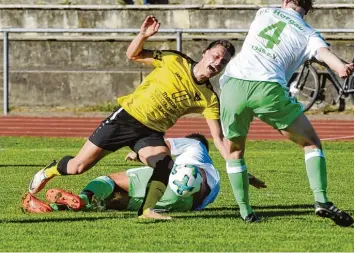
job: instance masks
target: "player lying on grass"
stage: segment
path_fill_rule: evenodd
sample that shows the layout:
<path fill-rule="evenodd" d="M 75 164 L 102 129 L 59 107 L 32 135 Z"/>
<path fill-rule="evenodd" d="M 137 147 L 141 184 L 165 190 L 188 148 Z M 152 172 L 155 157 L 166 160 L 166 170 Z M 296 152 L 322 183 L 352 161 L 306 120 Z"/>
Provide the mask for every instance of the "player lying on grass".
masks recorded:
<path fill-rule="evenodd" d="M 99 177 L 89 182 L 84 188 L 79 195 L 75 195 L 60 189 L 51 189 L 47 191 L 46 198 L 52 205 L 39 200 L 29 193 L 24 199 L 22 205 L 25 210 L 36 213 L 49 212 L 56 210 L 65 210 L 69 208 L 73 210 L 97 210 L 108 209 L 136 211 L 141 207 L 145 193 L 149 178 L 153 172 L 152 168 L 146 166 Z M 184 164 L 189 164 L 198 166 L 200 172 L 203 180 L 199 191 L 187 197 L 180 197 L 168 186 L 163 196 L 156 205 L 155 209 L 171 211 L 180 211 L 201 210 L 214 201 L 220 189 L 220 178 L 218 172 L 213 166 L 211 158 L 208 153 L 209 148 L 207 139 L 202 134 L 191 134 L 181 138 L 169 138 L 165 140 L 166 144 L 175 158 L 175 165 Z M 257 188 L 265 188 L 266 186 L 264 182 L 250 175 L 250 184 Z M 126 160 L 133 160 L 137 161 L 137 153 L 131 152 L 127 155 Z"/>
<path fill-rule="evenodd" d="M 107 155 L 126 146 L 138 153 L 141 161 L 146 165 L 154 169 L 148 185 L 146 197 L 142 206 L 138 213 L 142 218 L 165 219 L 170 219 L 170 217 L 160 215 L 152 209 L 165 191 L 171 170 L 174 164 L 164 140 L 165 131 L 173 126 L 182 115 L 193 113 L 198 113 L 204 116 L 209 127 L 215 145 L 222 155 L 226 154 L 223 142 L 223 136 L 219 120 L 219 101 L 217 95 L 214 91 L 209 79 L 220 73 L 235 53 L 235 48 L 229 41 L 219 40 L 211 42 L 203 51 L 201 59 L 198 63 L 180 52 L 168 50 L 150 50 L 144 49 L 145 41 L 159 31 L 160 22 L 153 16 L 148 16 L 143 23 L 139 33 L 129 46 L 126 52 L 128 59 L 154 66 L 153 70 L 132 93 L 117 99 L 119 106 L 110 116 L 106 118 L 92 134 L 75 157 L 71 156 L 64 156 L 57 162 L 53 162 L 45 168 L 38 171 L 33 177 L 29 185 L 29 192 L 35 194 L 43 189 L 47 182 L 56 176 L 62 176 L 82 174 L 91 168 Z"/>

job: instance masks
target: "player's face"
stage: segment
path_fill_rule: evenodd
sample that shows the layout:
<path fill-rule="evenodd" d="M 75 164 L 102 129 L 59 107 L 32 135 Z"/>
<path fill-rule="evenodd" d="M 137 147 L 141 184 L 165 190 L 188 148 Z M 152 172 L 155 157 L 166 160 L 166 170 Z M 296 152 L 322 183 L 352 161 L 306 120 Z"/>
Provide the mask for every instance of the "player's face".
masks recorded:
<path fill-rule="evenodd" d="M 210 49 L 205 52 L 201 61 L 202 61 L 205 71 L 204 76 L 210 78 L 220 73 L 228 63 L 230 61 L 231 57 L 229 53 L 226 48 L 221 45 L 218 45 Z"/>

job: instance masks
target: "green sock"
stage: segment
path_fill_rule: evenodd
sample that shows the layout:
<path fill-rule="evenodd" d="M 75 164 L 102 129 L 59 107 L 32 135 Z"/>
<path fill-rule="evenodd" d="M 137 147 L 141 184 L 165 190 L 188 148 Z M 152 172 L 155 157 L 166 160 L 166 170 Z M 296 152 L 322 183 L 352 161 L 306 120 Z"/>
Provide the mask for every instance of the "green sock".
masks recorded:
<path fill-rule="evenodd" d="M 106 176 L 101 176 L 97 178 L 96 178 L 88 183 L 84 188 L 82 191 L 91 191 L 97 199 L 103 200 L 110 196 L 114 189 L 115 185 L 114 181 L 110 178 Z M 87 199 L 87 196 L 82 193 L 78 196 L 83 195 L 85 195 Z"/>
<path fill-rule="evenodd" d="M 329 202 L 326 195 L 327 183 L 327 175 L 326 164 L 323 152 L 319 149 L 314 149 L 306 152 L 305 157 L 306 169 L 310 186 L 314 194 L 315 201 L 322 203 Z"/>
<path fill-rule="evenodd" d="M 66 205 L 53 203 L 51 203 L 49 204 L 53 211 L 58 211 L 69 210 L 69 209 Z"/>
<path fill-rule="evenodd" d="M 253 211 L 249 203 L 248 190 L 249 192 L 249 182 L 248 175 L 245 164 L 244 159 L 238 159 L 236 160 L 231 160 L 227 161 L 227 171 L 230 183 L 232 187 L 233 193 L 238 204 L 239 205 L 241 217 L 244 219 L 247 215 L 253 212 Z"/>
<path fill-rule="evenodd" d="M 90 203 L 90 201 L 87 195 L 83 193 L 82 193 L 78 195 L 80 199 L 82 199 L 84 201 L 85 205 L 91 204 Z"/>

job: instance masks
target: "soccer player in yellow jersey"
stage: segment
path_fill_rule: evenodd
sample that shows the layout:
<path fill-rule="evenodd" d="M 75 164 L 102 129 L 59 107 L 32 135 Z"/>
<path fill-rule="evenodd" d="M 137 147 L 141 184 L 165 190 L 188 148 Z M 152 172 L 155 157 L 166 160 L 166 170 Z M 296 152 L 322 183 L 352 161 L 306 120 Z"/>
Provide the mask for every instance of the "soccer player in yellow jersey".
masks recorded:
<path fill-rule="evenodd" d="M 35 174 L 29 186 L 30 193 L 34 194 L 40 191 L 51 178 L 58 175 L 71 175 L 80 174 L 88 170 L 106 155 L 127 145 L 138 154 L 141 161 L 154 169 L 148 185 L 146 196 L 138 213 L 140 218 L 167 219 L 171 218 L 154 212 L 153 208 L 164 193 L 173 164 L 169 150 L 164 140 L 164 132 L 176 123 L 177 119 L 184 115 L 191 113 L 200 113 L 205 117 L 215 144 L 222 155 L 226 153 L 223 144 L 223 137 L 219 120 L 219 101 L 209 81 L 210 78 L 220 73 L 236 52 L 231 43 L 225 40 L 213 41 L 204 51 L 200 61 L 196 62 L 187 56 L 179 52 L 173 51 L 145 50 L 143 46 L 146 40 L 158 32 L 160 24 L 154 16 L 147 16 L 141 27 L 140 32 L 128 47 L 126 54 L 128 58 L 135 61 L 153 65 L 155 69 L 146 77 L 138 88 L 132 93 L 117 99 L 119 107 L 106 119 L 100 125 L 89 138 L 76 156 L 65 156 L 58 162 L 54 162 Z"/>

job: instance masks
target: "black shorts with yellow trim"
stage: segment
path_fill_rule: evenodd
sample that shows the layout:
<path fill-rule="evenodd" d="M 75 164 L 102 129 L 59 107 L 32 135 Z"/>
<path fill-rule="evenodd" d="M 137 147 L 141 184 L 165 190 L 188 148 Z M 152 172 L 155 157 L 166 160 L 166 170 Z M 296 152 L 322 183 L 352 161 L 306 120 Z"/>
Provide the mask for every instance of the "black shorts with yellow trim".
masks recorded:
<path fill-rule="evenodd" d="M 121 107 L 118 107 L 109 117 L 102 121 L 98 128 L 97 128 L 89 138 L 90 141 L 97 146 L 105 150 L 111 151 L 115 151 L 123 147 L 127 146 L 136 152 L 145 147 L 152 146 L 166 146 L 164 139 L 164 133 L 149 128 L 137 120 L 128 113 Z"/>

